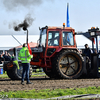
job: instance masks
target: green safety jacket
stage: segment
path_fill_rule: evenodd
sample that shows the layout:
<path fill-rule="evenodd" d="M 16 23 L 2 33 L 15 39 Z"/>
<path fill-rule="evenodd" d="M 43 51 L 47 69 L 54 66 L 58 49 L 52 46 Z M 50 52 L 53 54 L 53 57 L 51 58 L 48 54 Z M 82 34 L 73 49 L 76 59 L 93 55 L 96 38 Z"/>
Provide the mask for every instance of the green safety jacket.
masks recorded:
<path fill-rule="evenodd" d="M 22 61 L 22 63 L 30 63 L 31 59 L 33 56 L 32 54 L 31 56 L 27 47 L 23 47 L 20 51 L 18 55 L 18 59 Z"/>

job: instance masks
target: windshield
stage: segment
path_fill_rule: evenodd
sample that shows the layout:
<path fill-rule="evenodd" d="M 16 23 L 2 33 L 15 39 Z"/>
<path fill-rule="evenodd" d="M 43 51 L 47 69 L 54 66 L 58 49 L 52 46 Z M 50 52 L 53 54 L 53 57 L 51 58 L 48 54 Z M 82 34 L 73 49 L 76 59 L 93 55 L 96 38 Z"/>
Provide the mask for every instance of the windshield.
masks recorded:
<path fill-rule="evenodd" d="M 73 33 L 71 32 L 63 32 L 63 45 L 74 45 L 73 37 Z"/>
<path fill-rule="evenodd" d="M 46 29 L 41 29 L 40 32 L 40 43 L 44 48 L 46 44 Z"/>
<path fill-rule="evenodd" d="M 48 36 L 48 46 L 59 46 L 59 31 L 49 31 Z"/>

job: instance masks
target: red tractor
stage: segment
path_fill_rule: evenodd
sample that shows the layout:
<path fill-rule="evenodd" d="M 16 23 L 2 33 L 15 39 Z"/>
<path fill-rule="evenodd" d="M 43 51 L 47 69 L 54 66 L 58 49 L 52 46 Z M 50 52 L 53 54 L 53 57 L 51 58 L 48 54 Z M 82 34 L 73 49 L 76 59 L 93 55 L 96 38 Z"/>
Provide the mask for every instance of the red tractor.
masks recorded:
<path fill-rule="evenodd" d="M 69 27 L 49 27 L 47 26 L 40 29 L 40 37 L 38 47 L 35 47 L 32 51 L 33 56 L 34 56 L 31 62 L 29 63 L 33 66 L 42 67 L 47 76 L 49 76 L 51 78 L 69 78 L 67 79 L 75 78 L 79 78 L 81 75 L 83 71 L 83 66 L 84 60 L 82 56 L 79 52 L 76 46 L 75 34 L 75 30 L 73 28 Z"/>

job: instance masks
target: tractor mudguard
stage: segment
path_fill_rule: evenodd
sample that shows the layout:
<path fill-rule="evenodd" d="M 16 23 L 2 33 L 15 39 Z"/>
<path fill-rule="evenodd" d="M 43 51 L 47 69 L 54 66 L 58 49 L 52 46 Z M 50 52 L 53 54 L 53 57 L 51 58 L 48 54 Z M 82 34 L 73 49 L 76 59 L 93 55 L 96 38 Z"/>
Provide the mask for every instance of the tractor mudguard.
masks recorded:
<path fill-rule="evenodd" d="M 17 60 L 13 61 L 13 64 L 14 62 L 19 70 L 19 67 L 18 60 Z"/>

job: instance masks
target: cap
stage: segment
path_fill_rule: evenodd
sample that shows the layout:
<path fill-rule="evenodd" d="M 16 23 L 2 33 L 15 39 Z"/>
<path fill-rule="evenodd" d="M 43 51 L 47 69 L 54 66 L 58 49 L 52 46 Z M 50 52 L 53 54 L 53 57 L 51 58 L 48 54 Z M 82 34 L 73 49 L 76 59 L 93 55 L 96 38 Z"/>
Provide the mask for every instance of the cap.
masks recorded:
<path fill-rule="evenodd" d="M 86 44 L 83 46 L 88 46 L 88 44 Z"/>
<path fill-rule="evenodd" d="M 26 47 L 28 45 L 25 43 L 24 42 L 23 47 Z"/>

